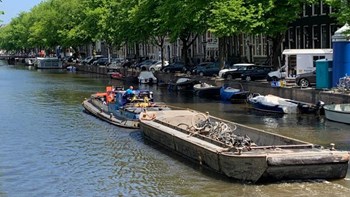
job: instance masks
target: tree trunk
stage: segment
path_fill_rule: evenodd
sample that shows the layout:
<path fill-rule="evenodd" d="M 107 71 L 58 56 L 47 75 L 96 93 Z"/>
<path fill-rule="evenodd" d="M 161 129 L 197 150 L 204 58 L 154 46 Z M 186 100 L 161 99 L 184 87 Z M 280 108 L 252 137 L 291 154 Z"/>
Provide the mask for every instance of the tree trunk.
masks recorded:
<path fill-rule="evenodd" d="M 219 44 L 218 42 L 219 58 L 220 66 L 221 70 L 225 65 L 225 62 L 226 58 L 225 53 L 227 50 L 226 45 L 227 47 L 226 42 L 226 37 L 220 37 L 218 40 Z"/>
<path fill-rule="evenodd" d="M 135 55 L 137 60 L 135 61 L 138 61 L 140 56 L 140 52 L 138 51 L 140 51 L 139 48 L 139 44 L 137 43 L 135 43 Z"/>
<path fill-rule="evenodd" d="M 161 55 L 160 59 L 161 57 L 161 68 L 165 67 L 164 66 L 164 37 L 161 37 L 160 40 L 160 48 L 161 52 L 160 57 Z"/>
<path fill-rule="evenodd" d="M 183 44 L 181 51 L 182 51 L 182 58 L 185 65 L 189 65 L 188 50 L 189 46 L 187 44 L 187 40 L 185 39 L 181 39 L 181 40 Z"/>
<path fill-rule="evenodd" d="M 278 68 L 280 66 L 279 57 L 278 55 L 281 54 L 281 44 L 284 37 L 284 34 L 283 33 L 276 35 L 270 39 L 272 39 L 272 65 L 274 68 Z"/>

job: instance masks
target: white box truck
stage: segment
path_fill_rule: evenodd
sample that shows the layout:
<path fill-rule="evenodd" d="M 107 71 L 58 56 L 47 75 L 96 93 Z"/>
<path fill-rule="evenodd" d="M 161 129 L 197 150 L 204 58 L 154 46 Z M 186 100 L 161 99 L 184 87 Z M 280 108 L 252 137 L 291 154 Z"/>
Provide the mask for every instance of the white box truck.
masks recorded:
<path fill-rule="evenodd" d="M 282 54 L 283 56 L 284 64 L 281 68 L 276 71 L 273 71 L 268 74 L 268 80 L 278 80 L 286 78 L 295 78 L 299 74 L 311 72 L 315 70 L 316 66 L 315 62 L 319 59 L 333 59 L 333 49 L 285 49 Z"/>

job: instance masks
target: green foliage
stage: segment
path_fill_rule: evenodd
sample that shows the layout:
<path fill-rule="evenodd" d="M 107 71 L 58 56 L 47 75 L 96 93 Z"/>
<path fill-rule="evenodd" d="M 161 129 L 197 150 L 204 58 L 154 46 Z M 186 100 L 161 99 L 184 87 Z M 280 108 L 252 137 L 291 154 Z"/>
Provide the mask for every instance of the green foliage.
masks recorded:
<path fill-rule="evenodd" d="M 195 37 L 209 31 L 220 37 L 232 36 L 240 33 L 257 34 L 264 34 L 271 38 L 281 39 L 289 24 L 299 17 L 304 3 L 313 3 L 317 0 L 47 0 L 40 3 L 27 13 L 22 13 L 8 25 L 0 29 L 0 47 L 4 49 L 18 50 L 37 47 L 51 48 L 60 45 L 64 47 L 77 46 L 100 40 L 105 41 L 111 45 L 117 46 L 150 43 L 150 40 L 162 40 L 167 36 L 173 42 L 180 38 L 185 53 Z M 331 5 L 340 10 L 338 17 L 341 21 L 347 22 L 350 14 L 350 7 L 348 1 L 325 0 Z"/>
<path fill-rule="evenodd" d="M 343 24 L 348 23 L 350 22 L 350 1 L 346 0 L 324 0 L 326 1 L 324 2 L 333 7 L 332 8 L 336 11 L 331 14 L 331 15 L 337 18 L 338 21 Z"/>
<path fill-rule="evenodd" d="M 250 32 L 255 28 L 253 27 L 262 26 L 264 21 L 261 20 L 264 10 L 262 3 L 255 4 L 251 1 L 241 0 L 218 0 L 212 2 L 212 8 L 211 10 L 212 16 L 209 20 L 209 24 L 210 26 L 209 31 L 214 32 L 218 37 L 234 35 L 240 33 L 246 33 Z"/>

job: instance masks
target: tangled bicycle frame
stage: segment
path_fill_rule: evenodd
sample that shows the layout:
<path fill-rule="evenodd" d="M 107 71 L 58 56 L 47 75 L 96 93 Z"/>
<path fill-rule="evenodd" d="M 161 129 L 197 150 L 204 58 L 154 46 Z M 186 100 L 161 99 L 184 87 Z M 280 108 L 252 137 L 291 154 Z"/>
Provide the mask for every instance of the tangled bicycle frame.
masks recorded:
<path fill-rule="evenodd" d="M 233 128 L 229 126 L 225 123 L 223 122 L 215 121 L 211 120 L 209 114 L 198 113 L 194 115 L 193 114 L 191 121 L 191 126 L 188 125 L 184 123 L 177 124 L 179 126 L 183 125 L 187 127 L 186 129 L 190 130 L 193 136 L 195 134 L 208 133 L 207 136 L 212 139 L 223 143 L 228 146 L 233 147 L 237 149 L 241 149 L 246 148 L 244 149 L 250 150 L 252 145 L 254 145 L 251 140 L 247 135 L 241 136 L 235 134 L 234 131 L 238 128 L 235 124 Z"/>

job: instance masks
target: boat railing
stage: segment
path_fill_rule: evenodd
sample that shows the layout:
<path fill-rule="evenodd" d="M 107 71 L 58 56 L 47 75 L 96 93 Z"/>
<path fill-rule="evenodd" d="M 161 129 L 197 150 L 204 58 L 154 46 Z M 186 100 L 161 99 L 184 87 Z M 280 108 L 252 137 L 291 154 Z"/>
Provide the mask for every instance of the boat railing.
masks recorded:
<path fill-rule="evenodd" d="M 258 149 L 301 149 L 310 148 L 308 149 L 314 148 L 318 148 L 321 146 L 316 146 L 313 144 L 295 144 L 291 145 L 274 145 L 262 146 L 258 146 L 252 147 L 250 148 L 255 150 Z"/>

